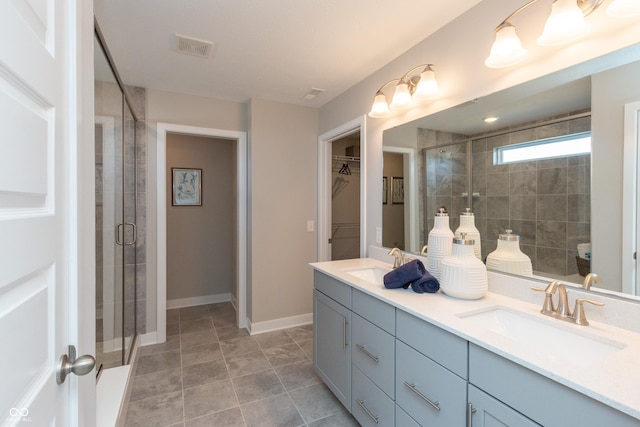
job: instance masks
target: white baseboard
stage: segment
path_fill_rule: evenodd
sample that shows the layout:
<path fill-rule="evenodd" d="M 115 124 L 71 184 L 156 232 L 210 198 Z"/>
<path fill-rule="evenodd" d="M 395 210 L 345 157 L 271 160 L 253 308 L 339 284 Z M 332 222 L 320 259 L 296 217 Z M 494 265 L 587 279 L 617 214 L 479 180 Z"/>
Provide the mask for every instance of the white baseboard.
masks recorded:
<path fill-rule="evenodd" d="M 226 302 L 230 302 L 232 297 L 230 293 L 225 293 L 223 294 L 209 295 L 179 299 L 169 300 L 166 301 L 166 305 L 167 309 L 171 309 L 188 307 L 208 304 Z"/>
<path fill-rule="evenodd" d="M 140 335 L 138 338 L 140 344 L 138 345 L 142 346 L 145 346 L 154 344 L 158 344 L 158 335 L 157 331 L 153 331 Z"/>
<path fill-rule="evenodd" d="M 251 335 L 274 331 L 293 327 L 305 325 L 313 323 L 313 312 L 301 315 L 254 323 L 247 319 L 248 329 Z"/>

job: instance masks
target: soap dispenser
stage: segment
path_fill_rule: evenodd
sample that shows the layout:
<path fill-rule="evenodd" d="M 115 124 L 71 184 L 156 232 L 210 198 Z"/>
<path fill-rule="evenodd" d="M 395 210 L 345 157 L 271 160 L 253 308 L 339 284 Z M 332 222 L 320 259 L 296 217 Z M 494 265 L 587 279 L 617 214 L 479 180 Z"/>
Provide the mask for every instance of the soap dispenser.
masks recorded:
<path fill-rule="evenodd" d="M 439 280 L 440 265 L 443 258 L 451 254 L 452 246 L 453 233 L 450 228 L 449 221 L 449 216 L 444 208 L 440 208 L 434 218 L 434 228 L 429 232 L 428 239 L 427 268 L 430 273 Z"/>
<path fill-rule="evenodd" d="M 480 233 L 475 225 L 475 217 L 470 208 L 466 208 L 465 211 L 460 214 L 460 225 L 455 232 L 455 236 L 459 236 L 463 233 L 466 233 L 467 238 L 475 241 L 474 248 L 474 253 L 476 257 L 480 260 L 482 260 L 481 251 L 481 242 Z"/>
<path fill-rule="evenodd" d="M 497 249 L 487 256 L 486 265 L 488 269 L 506 272 L 519 275 L 532 276 L 532 264 L 530 258 L 520 250 L 519 242 L 520 238 L 518 235 L 512 234 L 512 230 L 506 230 L 506 234 L 500 234 L 497 243 Z"/>
<path fill-rule="evenodd" d="M 465 232 L 458 236 L 452 240 L 452 250 L 451 254 L 443 259 L 441 263 L 440 280 L 440 287 L 444 293 L 455 298 L 466 299 L 478 299 L 484 297 L 488 291 L 488 286 L 487 269 L 483 262 L 476 257 L 474 251 L 475 241 L 467 236 Z"/>

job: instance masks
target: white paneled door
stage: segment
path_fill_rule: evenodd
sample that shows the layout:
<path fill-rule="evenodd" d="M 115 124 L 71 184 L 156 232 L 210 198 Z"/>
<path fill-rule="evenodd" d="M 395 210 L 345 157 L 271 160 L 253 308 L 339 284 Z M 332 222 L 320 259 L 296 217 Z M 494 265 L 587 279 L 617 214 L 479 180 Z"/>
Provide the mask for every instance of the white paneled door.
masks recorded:
<path fill-rule="evenodd" d="M 92 7 L 76 0 L 0 0 L 0 370 L 0 425 L 67 426 L 95 424 L 95 373 L 80 377 L 71 374 L 62 385 L 56 382 L 56 369 L 62 355 L 68 353 L 68 346 L 73 343 L 81 352 L 94 352 L 94 346 L 90 341 L 95 334 L 91 308 L 80 308 L 91 302 L 88 296 L 93 293 L 92 264 L 85 262 L 93 256 L 91 229 L 92 175 L 88 175 L 80 165 L 91 161 L 93 139 L 87 129 L 93 129 L 92 85 Z"/>

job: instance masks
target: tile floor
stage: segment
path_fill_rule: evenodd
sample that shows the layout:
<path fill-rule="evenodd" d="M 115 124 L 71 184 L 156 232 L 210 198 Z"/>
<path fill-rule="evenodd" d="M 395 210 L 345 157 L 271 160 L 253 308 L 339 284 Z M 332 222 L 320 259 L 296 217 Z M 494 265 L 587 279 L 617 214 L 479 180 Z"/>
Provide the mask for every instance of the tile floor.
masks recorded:
<path fill-rule="evenodd" d="M 235 311 L 229 302 L 167 311 L 167 342 L 141 348 L 126 418 L 126 426 L 170 426 L 183 427 L 206 426 L 358 426 L 356 422 L 314 373 L 312 365 L 312 325 L 305 326 L 251 336 L 235 326 Z"/>

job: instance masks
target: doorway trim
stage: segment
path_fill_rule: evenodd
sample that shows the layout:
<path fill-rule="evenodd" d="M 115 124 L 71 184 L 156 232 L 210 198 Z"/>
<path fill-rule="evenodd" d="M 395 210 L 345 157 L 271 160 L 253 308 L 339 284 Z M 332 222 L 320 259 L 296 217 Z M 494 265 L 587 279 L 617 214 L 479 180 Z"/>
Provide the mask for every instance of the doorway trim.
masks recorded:
<path fill-rule="evenodd" d="M 247 328 L 247 249 L 247 205 L 248 191 L 247 168 L 247 136 L 246 132 L 224 130 L 173 124 L 158 122 L 157 127 L 156 199 L 157 223 L 156 233 L 157 245 L 157 263 L 156 267 L 157 281 L 157 342 L 164 342 L 166 338 L 166 278 L 166 137 L 167 133 L 174 133 L 236 140 L 237 172 L 237 228 L 236 232 L 237 244 L 237 265 L 236 269 L 237 303 L 237 324 L 239 328 Z"/>
<path fill-rule="evenodd" d="M 360 257 L 365 257 L 367 249 L 366 228 L 366 210 L 367 202 L 366 179 L 366 116 L 363 115 L 331 130 L 322 134 L 318 138 L 318 244 L 317 253 L 318 261 L 331 261 L 331 246 L 329 242 L 331 235 L 331 147 L 331 143 L 336 140 L 359 131 L 360 135 Z"/>

